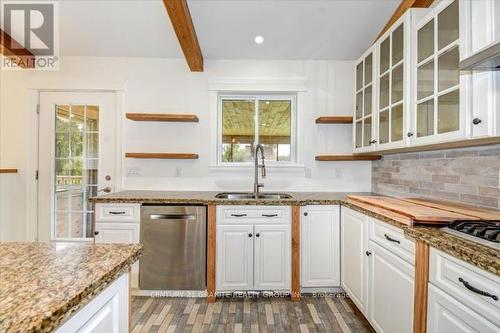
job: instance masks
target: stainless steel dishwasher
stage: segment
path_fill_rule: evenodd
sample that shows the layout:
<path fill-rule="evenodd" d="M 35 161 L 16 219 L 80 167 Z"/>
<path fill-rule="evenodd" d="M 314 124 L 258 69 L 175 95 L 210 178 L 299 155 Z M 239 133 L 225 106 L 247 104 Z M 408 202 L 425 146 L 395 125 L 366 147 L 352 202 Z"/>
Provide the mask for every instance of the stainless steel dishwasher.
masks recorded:
<path fill-rule="evenodd" d="M 140 257 L 139 286 L 141 290 L 206 290 L 206 227 L 206 206 L 168 206 L 142 205 L 141 212 L 140 241 L 144 247 L 142 256 Z"/>

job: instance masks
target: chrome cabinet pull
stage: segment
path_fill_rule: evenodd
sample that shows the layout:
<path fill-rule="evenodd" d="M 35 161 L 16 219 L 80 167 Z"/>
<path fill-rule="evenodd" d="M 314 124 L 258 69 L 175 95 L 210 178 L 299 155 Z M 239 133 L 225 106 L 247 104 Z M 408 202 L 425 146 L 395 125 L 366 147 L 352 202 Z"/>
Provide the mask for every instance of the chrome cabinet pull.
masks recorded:
<path fill-rule="evenodd" d="M 123 215 L 127 212 L 123 211 L 110 211 L 107 213 L 114 215 Z"/>
<path fill-rule="evenodd" d="M 231 214 L 232 217 L 245 217 L 248 215 L 246 214 Z"/>
<path fill-rule="evenodd" d="M 387 240 L 395 243 L 400 244 L 400 241 L 396 239 L 392 238 L 386 234 L 384 234 L 384 235 Z"/>
<path fill-rule="evenodd" d="M 498 301 L 498 296 L 494 295 L 476 288 L 472 286 L 466 281 L 462 278 L 460 276 L 458 280 L 460 282 L 469 290 L 480 295 L 488 297 L 491 297 L 493 300 Z"/>
<path fill-rule="evenodd" d="M 279 215 L 277 214 L 262 214 L 263 217 L 276 217 Z"/>

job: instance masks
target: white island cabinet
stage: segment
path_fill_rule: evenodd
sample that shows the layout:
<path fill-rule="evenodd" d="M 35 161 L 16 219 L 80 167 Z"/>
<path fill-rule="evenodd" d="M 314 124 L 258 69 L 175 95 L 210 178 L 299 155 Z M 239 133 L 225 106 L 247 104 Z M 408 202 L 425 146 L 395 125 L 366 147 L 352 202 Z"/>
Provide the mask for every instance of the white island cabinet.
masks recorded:
<path fill-rule="evenodd" d="M 86 305 L 78 311 L 58 328 L 55 332 L 58 333 L 115 333 L 129 333 L 129 274 L 125 273 L 100 293 Z"/>
<path fill-rule="evenodd" d="M 217 235 L 216 256 L 216 292 L 249 291 L 290 291 L 291 277 L 291 210 L 289 206 L 217 206 L 217 222 L 216 231 Z"/>

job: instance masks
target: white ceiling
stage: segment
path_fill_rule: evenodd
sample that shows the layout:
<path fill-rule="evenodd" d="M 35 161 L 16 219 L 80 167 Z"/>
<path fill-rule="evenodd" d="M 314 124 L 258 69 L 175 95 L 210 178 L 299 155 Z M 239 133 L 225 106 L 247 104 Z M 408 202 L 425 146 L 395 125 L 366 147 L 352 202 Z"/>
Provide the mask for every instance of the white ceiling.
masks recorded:
<path fill-rule="evenodd" d="M 205 59 L 356 59 L 373 41 L 400 2 L 399 0 L 188 0 L 189 6 L 203 55 Z M 183 57 L 180 47 L 161 0 L 111 0 L 103 1 L 89 0 L 83 1 L 65 0 L 61 2 L 60 13 L 61 27 L 60 31 L 62 55 L 82 56 L 101 56 L 179 58 Z M 265 39 L 264 44 L 258 45 L 253 42 L 255 35 L 262 35 Z"/>

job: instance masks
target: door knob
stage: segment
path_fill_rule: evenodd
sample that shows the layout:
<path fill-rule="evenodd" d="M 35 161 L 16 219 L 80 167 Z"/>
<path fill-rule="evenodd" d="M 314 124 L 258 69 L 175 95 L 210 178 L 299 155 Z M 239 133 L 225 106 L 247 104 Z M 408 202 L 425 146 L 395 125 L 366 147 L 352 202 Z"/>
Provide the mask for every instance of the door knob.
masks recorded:
<path fill-rule="evenodd" d="M 98 190 L 98 194 L 100 192 L 110 193 L 112 189 L 110 188 L 112 187 L 107 186 L 109 187 L 106 187 L 102 189 Z"/>

